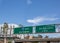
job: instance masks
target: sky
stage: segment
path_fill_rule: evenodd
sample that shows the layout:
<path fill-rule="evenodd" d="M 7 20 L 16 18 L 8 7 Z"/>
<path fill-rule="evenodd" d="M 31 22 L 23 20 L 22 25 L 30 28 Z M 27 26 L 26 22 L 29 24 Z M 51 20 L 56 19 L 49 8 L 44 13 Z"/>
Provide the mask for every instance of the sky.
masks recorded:
<path fill-rule="evenodd" d="M 60 16 L 59 18 L 60 14 L 60 0 L 0 0 L 0 24 L 4 23 L 5 22 L 10 23 L 21 24 L 25 26 L 37 25 L 46 24 L 55 24 L 60 23 Z"/>
<path fill-rule="evenodd" d="M 22 24 L 24 26 L 39 25 L 46 24 L 59 24 L 60 22 L 60 0 L 0 0 L 0 24 L 3 24 L 4 22 L 18 24 Z"/>

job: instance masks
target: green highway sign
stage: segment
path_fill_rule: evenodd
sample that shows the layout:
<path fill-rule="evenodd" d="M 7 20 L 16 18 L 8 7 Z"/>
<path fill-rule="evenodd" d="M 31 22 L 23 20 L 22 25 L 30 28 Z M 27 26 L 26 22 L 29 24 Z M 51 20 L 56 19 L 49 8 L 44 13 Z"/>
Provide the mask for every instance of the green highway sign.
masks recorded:
<path fill-rule="evenodd" d="M 22 33 L 22 28 L 14 28 L 14 34 L 22 34 L 23 32 Z"/>
<path fill-rule="evenodd" d="M 33 32 L 38 33 L 53 33 L 60 32 L 60 25 L 50 24 L 52 25 L 46 25 L 34 26 L 24 27 L 20 28 L 20 27 L 18 28 L 14 28 L 14 32 L 12 33 L 17 34 L 32 34 Z"/>
<path fill-rule="evenodd" d="M 28 34 L 33 32 L 33 27 L 24 27 L 20 28 L 14 28 L 14 34 Z"/>
<path fill-rule="evenodd" d="M 51 25 L 46 25 L 36 26 L 36 31 L 35 29 L 36 33 L 51 33 L 55 32 L 55 25 L 53 24 Z"/>
<path fill-rule="evenodd" d="M 23 33 L 26 33 L 24 34 L 28 33 L 32 33 L 33 31 L 33 27 L 24 27 L 24 29 Z"/>

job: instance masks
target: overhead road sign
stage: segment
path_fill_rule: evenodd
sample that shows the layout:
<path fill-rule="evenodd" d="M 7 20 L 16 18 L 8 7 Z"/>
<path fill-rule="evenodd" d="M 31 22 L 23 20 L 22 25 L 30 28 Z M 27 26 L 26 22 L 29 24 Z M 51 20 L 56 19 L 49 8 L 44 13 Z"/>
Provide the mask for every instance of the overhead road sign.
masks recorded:
<path fill-rule="evenodd" d="M 22 27 L 23 28 L 18 27 L 20 28 L 14 28 L 14 34 L 33 34 L 33 32 L 36 33 L 60 33 L 60 24 L 48 24 L 50 25 L 46 25 L 34 26 Z"/>
<path fill-rule="evenodd" d="M 14 34 L 22 34 L 23 32 L 22 33 L 22 28 L 14 28 L 14 32 L 13 30 Z"/>
<path fill-rule="evenodd" d="M 19 28 L 21 27 L 17 28 L 14 28 L 14 34 L 28 34 L 33 32 L 33 27 L 32 26 L 30 27 L 25 27 Z"/>
<path fill-rule="evenodd" d="M 55 32 L 55 25 L 54 24 L 52 25 L 46 25 L 36 26 L 36 33 L 51 33 Z"/>
<path fill-rule="evenodd" d="M 32 33 L 33 31 L 33 27 L 25 27 L 23 28 L 23 32 L 24 34 L 28 33 Z"/>

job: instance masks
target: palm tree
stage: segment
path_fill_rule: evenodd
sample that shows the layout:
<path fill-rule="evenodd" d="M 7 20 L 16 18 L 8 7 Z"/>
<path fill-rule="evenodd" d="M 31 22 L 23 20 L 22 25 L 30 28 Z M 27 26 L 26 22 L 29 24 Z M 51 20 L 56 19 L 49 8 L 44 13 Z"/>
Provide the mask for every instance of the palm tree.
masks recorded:
<path fill-rule="evenodd" d="M 9 24 L 5 22 L 3 26 L 3 33 L 7 34 L 8 25 Z"/>
<path fill-rule="evenodd" d="M 3 32 L 4 36 L 6 36 L 7 35 L 8 23 L 5 22 L 3 26 Z M 7 42 L 6 37 L 4 39 L 4 43 L 6 43 Z"/>
<path fill-rule="evenodd" d="M 23 25 L 21 24 L 19 24 L 19 27 L 23 27 Z"/>

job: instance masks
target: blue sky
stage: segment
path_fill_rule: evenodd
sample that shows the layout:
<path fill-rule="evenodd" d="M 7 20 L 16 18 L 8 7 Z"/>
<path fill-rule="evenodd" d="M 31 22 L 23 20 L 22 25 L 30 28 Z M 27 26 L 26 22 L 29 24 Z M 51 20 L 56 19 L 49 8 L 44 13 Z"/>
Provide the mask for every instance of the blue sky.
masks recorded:
<path fill-rule="evenodd" d="M 21 24 L 25 26 L 31 25 L 35 25 L 48 24 L 55 24 L 56 22 L 56 24 L 59 23 L 60 23 L 60 19 L 59 21 L 60 17 L 59 18 L 60 14 L 60 0 L 0 0 L 0 24 L 1 24 L 5 22 L 19 24 Z M 47 20 L 47 18 L 48 18 L 48 19 Z M 53 19 L 53 20 L 52 21 L 52 19 Z"/>
<path fill-rule="evenodd" d="M 60 23 L 60 0 L 0 0 L 0 24 L 4 23 L 5 22 L 10 23 L 21 24 L 25 26 L 37 25 L 46 24 L 53 24 L 57 23 L 55 24 Z M 52 34 L 52 36 L 53 36 L 53 35 Z M 59 35 L 58 34 L 58 36 L 59 36 Z"/>

